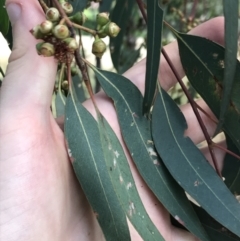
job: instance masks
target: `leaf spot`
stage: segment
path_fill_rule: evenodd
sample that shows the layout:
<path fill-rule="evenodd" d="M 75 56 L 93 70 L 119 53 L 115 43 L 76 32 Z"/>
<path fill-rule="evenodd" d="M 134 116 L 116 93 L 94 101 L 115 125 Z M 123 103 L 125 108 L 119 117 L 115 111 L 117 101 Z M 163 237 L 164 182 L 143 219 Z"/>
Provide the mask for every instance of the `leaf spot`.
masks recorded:
<path fill-rule="evenodd" d="M 112 150 L 112 148 L 111 144 L 109 144 L 108 149 L 111 150 Z"/>
<path fill-rule="evenodd" d="M 158 160 L 156 158 L 154 161 L 153 159 L 153 164 L 159 166 L 160 164 Z"/>
<path fill-rule="evenodd" d="M 132 186 L 132 183 L 130 182 L 129 182 L 126 187 L 128 191 Z"/>
<path fill-rule="evenodd" d="M 155 145 L 153 144 L 155 143 L 151 140 L 147 140 L 147 144 Z"/>
<path fill-rule="evenodd" d="M 132 121 L 131 126 L 134 126 L 134 122 L 133 123 Z"/>
<path fill-rule="evenodd" d="M 132 116 L 135 118 L 139 118 L 137 114 L 134 112 L 133 111 Z"/>
<path fill-rule="evenodd" d="M 118 158 L 120 154 L 119 154 L 117 150 L 115 151 L 114 152 L 114 153 L 116 157 L 117 158 Z"/>
<path fill-rule="evenodd" d="M 224 68 L 225 66 L 224 60 L 219 60 L 219 62 L 218 63 L 221 68 Z"/>
<path fill-rule="evenodd" d="M 128 212 L 131 217 L 133 214 L 135 214 L 136 210 L 135 212 L 135 206 L 133 202 L 131 202 L 130 201 L 129 208 Z"/>
<path fill-rule="evenodd" d="M 121 185 L 123 183 L 123 179 L 121 175 L 120 174 L 119 178 Z"/>
<path fill-rule="evenodd" d="M 117 161 L 114 157 L 113 162 L 114 167 L 118 166 L 117 165 Z"/>
<path fill-rule="evenodd" d="M 197 180 L 194 182 L 194 186 L 196 187 L 202 184 L 202 183 Z"/>
<path fill-rule="evenodd" d="M 154 148 L 150 147 L 147 149 L 150 156 L 157 156 L 157 153 L 152 149 Z"/>
<path fill-rule="evenodd" d="M 218 55 L 218 53 L 213 53 L 212 55 L 214 59 L 217 59 Z"/>

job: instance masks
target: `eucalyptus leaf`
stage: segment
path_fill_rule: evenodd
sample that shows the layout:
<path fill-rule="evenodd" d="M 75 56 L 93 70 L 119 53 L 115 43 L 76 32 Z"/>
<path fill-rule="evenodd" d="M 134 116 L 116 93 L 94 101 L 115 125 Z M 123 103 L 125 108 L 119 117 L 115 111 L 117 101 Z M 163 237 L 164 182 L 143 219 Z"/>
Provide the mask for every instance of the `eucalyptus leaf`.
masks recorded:
<path fill-rule="evenodd" d="M 240 238 L 235 235 L 225 228 L 215 220 L 211 217 L 209 216 L 207 212 L 200 207 L 193 205 L 194 207 L 194 209 L 198 216 L 202 224 L 207 232 L 211 238 L 211 241 L 240 241 Z"/>
<path fill-rule="evenodd" d="M 142 115 L 142 108 L 143 98 L 139 90 L 126 78 L 120 75 L 106 71 L 100 70 L 91 65 L 103 89 L 109 97 L 113 99 L 122 133 L 124 140 L 131 155 L 141 175 L 147 184 L 160 201 L 166 208 L 178 221 L 182 221 L 188 229 L 202 240 L 209 240 L 190 204 L 183 190 L 175 181 L 171 176 L 156 153 L 154 147 L 151 134 L 150 121 Z"/>
<path fill-rule="evenodd" d="M 214 218 L 220 223 L 238 236 L 240 236 L 240 205 L 237 200 L 232 194 L 200 151 L 188 137 L 184 136 L 184 131 L 186 130 L 187 126 L 185 118 L 176 104 L 164 90 L 159 89 L 159 95 L 157 96 L 153 110 L 152 121 L 152 130 L 154 142 L 157 150 L 163 161 L 172 175 L 176 180 L 184 189 L 188 193 Z"/>
<path fill-rule="evenodd" d="M 221 130 L 230 102 L 231 95 L 233 86 L 237 61 L 236 56 L 237 58 L 238 42 L 238 22 L 239 0 L 223 0 L 223 5 L 225 21 L 225 46 L 224 69 L 223 90 L 221 102 L 221 106 L 219 120 L 216 130 L 216 134 Z"/>
<path fill-rule="evenodd" d="M 110 15 L 111 21 L 116 23 L 121 29 L 117 37 L 113 38 L 110 38 L 111 56 L 114 67 L 118 70 L 119 66 L 120 52 L 124 36 L 129 18 L 130 18 L 131 14 L 133 8 L 134 0 L 122 0 L 120 1 L 116 1 L 116 4 L 112 11 Z"/>
<path fill-rule="evenodd" d="M 67 99 L 65 125 L 65 135 L 67 142 L 68 150 L 71 162 L 72 162 L 74 170 L 84 192 L 96 215 L 107 241 L 114 241 L 131 240 L 125 215 L 122 209 L 111 182 L 110 176 L 109 177 L 102 150 L 101 145 L 96 145 L 96 138 L 95 133 L 99 132 L 95 120 L 91 115 L 78 101 L 76 96 L 69 95 Z"/>
<path fill-rule="evenodd" d="M 186 74 L 191 84 L 207 103 L 217 118 L 220 118 L 221 104 L 221 100 L 223 92 L 224 66 L 225 68 L 224 59 L 225 52 L 223 47 L 211 41 L 201 37 L 183 34 L 176 32 L 174 32 L 178 40 L 179 49 L 181 60 L 183 66 Z M 226 113 L 222 129 L 226 132 L 239 150 L 240 150 L 240 99 L 239 97 L 240 93 L 240 63 L 237 62 L 236 70 L 232 90 L 230 105 Z"/>
<path fill-rule="evenodd" d="M 227 153 L 224 160 L 224 164 L 222 172 L 222 174 L 225 179 L 225 183 L 229 188 L 234 195 L 240 195 L 240 160 L 228 153 Z M 226 137 L 227 149 L 232 152 L 240 156 L 240 152 L 228 136 L 225 134 Z"/>
<path fill-rule="evenodd" d="M 64 116 L 65 115 L 65 111 L 66 97 L 60 92 L 61 90 L 56 94 L 55 103 L 56 113 L 56 117 Z"/>
<path fill-rule="evenodd" d="M 1 18 L 0 25 L 0 31 L 4 36 L 8 33 L 9 29 L 9 20 L 5 5 L 5 0 L 0 0 L 0 14 Z"/>
<path fill-rule="evenodd" d="M 104 118 L 100 116 L 99 121 L 99 133 L 95 133 L 95 136 L 98 136 L 100 132 L 101 142 L 95 141 L 97 145 L 102 145 L 103 150 L 107 167 L 113 186 L 124 211 L 129 220 L 143 239 L 145 241 L 165 241 L 161 235 L 150 219 L 144 207 L 140 198 L 137 190 L 135 184 L 127 159 L 120 143 L 116 135 L 107 122 Z M 100 141 L 100 137 L 95 139 Z"/>
<path fill-rule="evenodd" d="M 73 14 L 79 11 L 83 11 L 87 6 L 88 2 L 88 0 L 72 0 L 71 5 L 72 3 L 73 9 L 74 9 Z"/>
<path fill-rule="evenodd" d="M 111 7 L 113 0 L 102 0 L 100 3 L 99 12 L 110 12 Z"/>
<path fill-rule="evenodd" d="M 146 66 L 145 89 L 144 97 L 143 102 L 143 113 L 148 115 L 152 106 L 155 95 L 158 77 L 158 72 L 160 59 L 161 47 L 162 31 L 163 15 L 163 11 L 158 4 L 158 0 L 151 0 L 153 1 L 148 1 L 147 6 L 148 17 L 147 22 L 147 51 Z"/>

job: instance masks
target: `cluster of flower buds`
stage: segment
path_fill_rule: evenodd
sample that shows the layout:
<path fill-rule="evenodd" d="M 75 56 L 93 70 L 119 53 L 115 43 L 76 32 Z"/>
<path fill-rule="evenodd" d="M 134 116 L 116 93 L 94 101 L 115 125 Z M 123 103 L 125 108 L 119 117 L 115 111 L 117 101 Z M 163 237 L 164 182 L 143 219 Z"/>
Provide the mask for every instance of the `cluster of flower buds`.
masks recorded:
<path fill-rule="evenodd" d="M 36 26 L 30 31 L 36 39 L 41 39 L 43 42 L 38 43 L 36 47 L 39 54 L 47 57 L 51 56 L 55 56 L 60 62 L 67 62 L 67 53 L 73 54 L 73 52 L 79 48 L 78 44 L 75 39 L 71 37 L 70 31 L 68 27 L 65 23 L 65 19 L 62 19 L 58 9 L 53 7 L 50 8 L 45 5 L 42 5 L 47 19 L 40 24 Z M 69 16 L 69 20 L 73 23 L 75 23 L 74 27 L 82 29 L 92 34 L 95 39 L 92 46 L 92 53 L 98 57 L 101 58 L 106 50 L 106 45 L 102 39 L 107 36 L 112 37 L 116 37 L 120 30 L 119 26 L 115 23 L 110 21 L 108 13 L 104 12 L 98 14 L 96 18 L 97 25 L 96 30 L 92 30 L 82 26 L 86 19 L 85 15 L 81 12 L 76 12 L 75 14 L 71 15 L 73 12 L 73 6 L 66 0 L 58 0 L 61 7 L 64 12 Z"/>
<path fill-rule="evenodd" d="M 36 39 L 42 39 L 43 41 L 37 44 L 36 47 L 38 54 L 46 57 L 55 56 L 61 56 L 61 54 L 57 55 L 56 46 L 60 46 L 59 49 L 63 49 L 73 53 L 78 48 L 78 44 L 76 40 L 70 36 L 70 32 L 68 28 L 65 24 L 61 24 L 61 17 L 59 12 L 57 8 L 52 7 L 47 9 L 45 13 L 46 19 L 40 24 L 36 26 L 30 31 Z M 73 15 L 69 17 L 72 22 L 79 24 L 83 24 L 86 19 L 85 15 L 82 12 L 78 12 Z M 60 5 L 67 15 L 71 14 L 73 11 L 73 7 L 68 1 L 64 0 L 59 0 Z"/>
<path fill-rule="evenodd" d="M 106 50 L 106 45 L 102 39 L 100 38 L 104 38 L 107 36 L 112 37 L 116 37 L 118 34 L 120 30 L 119 26 L 115 23 L 110 21 L 109 17 L 109 13 L 103 12 L 98 14 L 97 15 L 96 19 L 97 23 L 97 34 L 95 37 L 95 41 L 93 42 L 92 49 L 92 53 L 98 57 L 101 58 L 104 53 Z"/>

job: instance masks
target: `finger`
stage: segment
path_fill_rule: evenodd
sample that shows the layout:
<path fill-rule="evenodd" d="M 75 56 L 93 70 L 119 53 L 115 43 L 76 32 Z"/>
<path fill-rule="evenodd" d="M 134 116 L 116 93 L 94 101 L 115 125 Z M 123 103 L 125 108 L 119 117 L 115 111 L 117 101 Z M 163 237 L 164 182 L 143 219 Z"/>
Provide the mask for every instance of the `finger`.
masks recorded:
<path fill-rule="evenodd" d="M 207 38 L 223 46 L 224 40 L 224 17 L 217 17 L 206 22 L 200 25 L 189 32 L 189 34 L 197 35 L 203 37 Z M 130 80 L 139 88 L 142 93 L 144 93 L 144 85 L 146 58 L 138 63 L 132 68 L 123 74 Z M 177 80 L 174 75 L 168 64 L 162 55 L 161 56 L 160 65 L 159 78 L 161 85 L 163 89 L 167 90 L 175 84 L 176 84 Z M 164 47 L 168 55 L 179 75 L 182 77 L 184 76 L 184 71 L 182 67 L 179 55 L 177 42 L 176 41 Z"/>
<path fill-rule="evenodd" d="M 187 128 L 185 131 L 184 135 L 189 137 L 196 145 L 206 139 L 201 128 L 194 112 L 190 104 L 186 104 L 180 107 L 180 108 L 187 122 Z M 200 99 L 195 102 L 206 112 L 204 113 L 199 110 L 199 113 L 204 124 L 210 137 L 212 137 L 215 131 L 216 127 L 216 118 L 210 109 L 205 102 L 201 99 Z"/>
<path fill-rule="evenodd" d="M 52 58 L 46 58 L 38 56 L 35 45 L 38 41 L 32 36 L 29 30 L 44 20 L 44 13 L 36 0 L 26 1 L 10 0 L 6 2 L 7 9 L 13 28 L 13 37 L 14 41 L 13 46 L 13 50 L 9 60 L 9 63 L 5 79 L 4 79 L 1 91 L 2 96 L 1 97 L 3 101 L 9 105 L 13 105 L 15 109 L 18 108 L 24 108 L 25 105 L 46 106 L 49 108 L 55 78 L 56 66 L 56 61 Z M 22 105 L 18 105 L 20 101 Z"/>

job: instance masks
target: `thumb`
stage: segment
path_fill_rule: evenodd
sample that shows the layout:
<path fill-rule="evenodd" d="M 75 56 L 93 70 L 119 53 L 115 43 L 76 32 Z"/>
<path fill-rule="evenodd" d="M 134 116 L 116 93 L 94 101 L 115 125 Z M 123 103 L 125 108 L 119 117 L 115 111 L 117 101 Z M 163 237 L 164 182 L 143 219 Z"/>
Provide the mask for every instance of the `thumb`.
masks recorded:
<path fill-rule="evenodd" d="M 6 76 L 3 82 L 1 93 L 1 100 L 9 105 L 14 105 L 14 108 L 20 104 L 16 105 L 20 100 L 21 102 L 21 107 L 24 108 L 28 105 L 36 106 L 45 107 L 49 108 L 52 94 L 56 70 L 56 62 L 53 57 L 51 58 L 45 58 L 37 54 L 35 45 L 38 42 L 29 31 L 36 25 L 41 23 L 45 18 L 42 10 L 37 0 L 24 1 L 16 0 L 11 0 L 6 2 L 7 11 L 12 25 L 13 33 L 13 50 L 9 60 Z"/>

